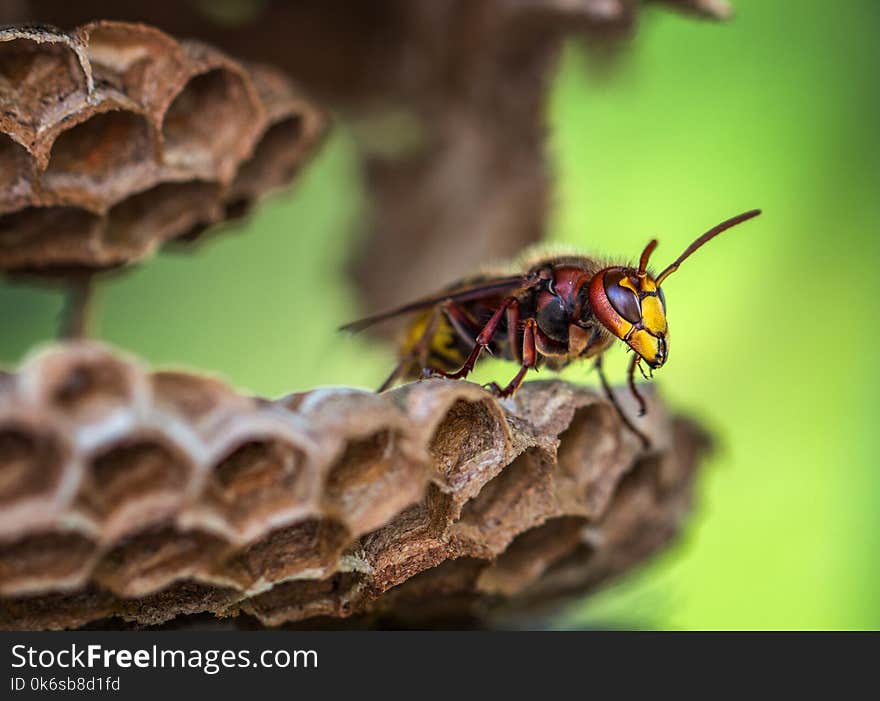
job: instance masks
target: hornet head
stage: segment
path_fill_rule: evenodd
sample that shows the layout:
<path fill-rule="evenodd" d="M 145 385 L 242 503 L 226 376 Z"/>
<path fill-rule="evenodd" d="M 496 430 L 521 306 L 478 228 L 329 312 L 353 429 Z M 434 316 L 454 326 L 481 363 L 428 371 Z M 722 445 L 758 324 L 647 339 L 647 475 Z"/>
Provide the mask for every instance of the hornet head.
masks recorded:
<path fill-rule="evenodd" d="M 666 303 L 661 285 L 688 257 L 704 244 L 722 232 L 759 214 L 761 210 L 751 210 L 723 222 L 700 236 L 671 264 L 655 277 L 647 271 L 648 261 L 657 244 L 657 240 L 651 240 L 642 252 L 637 268 L 618 266 L 606 268 L 595 274 L 590 282 L 588 295 L 593 314 L 608 331 L 628 345 L 654 370 L 660 367 L 668 360 L 669 335 L 666 317 Z"/>

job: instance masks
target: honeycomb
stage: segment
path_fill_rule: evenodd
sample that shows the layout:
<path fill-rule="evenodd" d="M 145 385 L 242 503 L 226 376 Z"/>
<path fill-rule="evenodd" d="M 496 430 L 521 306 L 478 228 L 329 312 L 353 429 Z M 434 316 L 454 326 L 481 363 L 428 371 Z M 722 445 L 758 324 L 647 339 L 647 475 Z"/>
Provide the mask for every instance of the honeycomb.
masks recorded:
<path fill-rule="evenodd" d="M 113 617 L 152 626 L 186 613 L 210 612 L 222 617 L 246 614 L 264 625 L 427 610 L 486 611 L 578 594 L 644 560 L 675 535 L 689 508 L 693 477 L 707 444 L 705 434 L 691 422 L 671 416 L 653 394 L 642 427 L 654 444 L 648 451 L 623 427 L 610 404 L 591 390 L 559 381 L 527 382 L 515 397 L 500 402 L 475 384 L 437 379 L 409 384 L 379 395 L 350 387 L 321 389 L 270 401 L 238 394 L 218 379 L 177 371 L 149 371 L 137 360 L 94 342 L 74 342 L 43 349 L 14 373 L 0 375 L 0 629 L 69 629 Z"/>
<path fill-rule="evenodd" d="M 67 32 L 45 26 L 16 26 L 0 29 L 0 270 L 52 273 L 59 270 L 112 268 L 142 259 L 167 240 L 193 236 L 205 227 L 245 210 L 257 196 L 290 180 L 318 143 L 326 122 L 323 113 L 279 72 L 265 66 L 238 63 L 219 51 L 194 40 L 178 41 L 150 26 L 100 20 Z"/>

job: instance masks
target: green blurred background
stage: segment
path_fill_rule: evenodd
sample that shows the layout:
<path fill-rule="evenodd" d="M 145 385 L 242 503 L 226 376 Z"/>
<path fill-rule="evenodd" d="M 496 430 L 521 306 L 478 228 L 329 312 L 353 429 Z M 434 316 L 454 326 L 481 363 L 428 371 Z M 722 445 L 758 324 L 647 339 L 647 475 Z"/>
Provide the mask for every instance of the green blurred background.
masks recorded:
<path fill-rule="evenodd" d="M 879 301 L 874 285 L 880 242 L 875 232 L 880 212 L 880 92 L 880 3 L 870 0 L 791 2 L 736 0 L 737 19 L 725 25 L 706 24 L 652 9 L 613 71 L 572 40 L 565 51 L 548 100 L 551 157 L 556 179 L 549 238 L 630 260 L 652 235 L 661 242 L 654 264 L 664 266 L 704 229 L 747 208 L 762 207 L 764 216 L 728 233 L 695 256 L 665 287 L 672 335 L 671 360 L 655 380 L 671 404 L 704 420 L 718 435 L 721 448 L 701 476 L 697 514 L 679 543 L 639 572 L 565 612 L 552 625 L 682 628 L 880 628 L 880 525 L 875 350 Z M 154 363 L 212 370 L 243 389 L 270 396 L 326 384 L 376 385 L 392 364 L 391 349 L 365 338 L 340 336 L 334 329 L 360 312 L 354 289 L 343 273 L 352 243 L 362 234 L 367 204 L 353 141 L 342 123 L 294 189 L 265 203 L 246 224 L 204 243 L 196 258 L 169 253 L 102 286 L 100 336 Z M 0 339 L 0 358 L 10 365 L 53 334 L 62 300 L 57 292 L 4 284 L 0 289 L 0 310 L 6 332 Z M 625 354 L 616 349 L 608 359 L 622 379 Z M 584 367 L 566 372 L 569 379 L 596 382 Z"/>

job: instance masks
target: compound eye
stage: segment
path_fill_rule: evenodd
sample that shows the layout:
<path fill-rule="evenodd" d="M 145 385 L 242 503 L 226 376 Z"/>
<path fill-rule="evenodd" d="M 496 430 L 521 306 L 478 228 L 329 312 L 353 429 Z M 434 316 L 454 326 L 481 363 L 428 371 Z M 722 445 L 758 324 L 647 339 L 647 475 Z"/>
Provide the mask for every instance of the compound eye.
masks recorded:
<path fill-rule="evenodd" d="M 658 287 L 657 289 L 658 297 L 662 305 L 664 312 L 666 311 L 666 302 L 664 293 L 662 289 Z"/>
<path fill-rule="evenodd" d="M 627 277 L 623 271 L 610 271 L 605 275 L 604 282 L 605 292 L 614 310 L 622 317 L 633 324 L 637 324 L 641 319 L 641 312 L 638 298 L 635 292 L 625 287 L 621 286 L 620 282 Z"/>

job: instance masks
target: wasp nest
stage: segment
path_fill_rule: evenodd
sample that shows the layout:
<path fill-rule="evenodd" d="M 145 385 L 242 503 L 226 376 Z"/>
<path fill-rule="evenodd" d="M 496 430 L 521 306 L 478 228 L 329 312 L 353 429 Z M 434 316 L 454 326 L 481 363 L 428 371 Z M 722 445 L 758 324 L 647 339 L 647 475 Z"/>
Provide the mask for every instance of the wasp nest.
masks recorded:
<path fill-rule="evenodd" d="M 270 0 L 235 4 L 242 12 L 237 22 L 215 10 L 216 3 L 146 3 L 141 0 L 42 0 L 22 3 L 18 16 L 71 25 L 108 14 L 147 22 L 184 35 L 195 34 L 235 54 L 288 69 L 313 93 L 356 122 L 354 133 L 364 158 L 371 208 L 368 233 L 354 249 L 352 266 L 366 310 L 380 310 L 469 273 L 470 261 L 510 257 L 545 234 L 545 215 L 551 192 L 545 152 L 547 90 L 564 37 L 577 36 L 606 60 L 636 33 L 640 18 L 650 5 L 681 10 L 705 19 L 722 20 L 732 14 L 725 0 L 660 0 L 650 3 L 631 0 L 375 0 L 366 4 L 343 0 Z"/>
<path fill-rule="evenodd" d="M 693 475 L 706 439 L 688 420 L 670 417 L 654 398 L 644 428 L 656 446 L 649 453 L 623 428 L 610 405 L 591 391 L 558 381 L 527 383 L 514 399 L 499 402 L 474 384 L 436 380 L 411 384 L 380 395 L 353 389 L 323 389 L 270 401 L 239 395 L 217 380 L 178 372 L 147 372 L 136 362 L 93 343 L 74 343 L 45 350 L 16 373 L 0 377 L 0 629 L 70 628 L 113 616 L 154 625 L 184 613 L 249 614 L 265 625 L 374 612 L 395 612 L 439 606 L 471 610 L 475 603 L 523 603 L 583 591 L 610 575 L 633 566 L 670 539 L 687 512 Z"/>
<path fill-rule="evenodd" d="M 148 26 L 119 22 L 95 22 L 69 32 L 43 27 L 16 26 L 0 30 L 0 270 L 49 272 L 60 269 L 103 269 L 139 260 L 167 240 L 189 235 L 242 209 L 260 193 L 289 181 L 317 142 L 324 126 L 323 114 L 279 73 L 264 66 L 246 66 L 197 41 L 178 41 Z"/>

